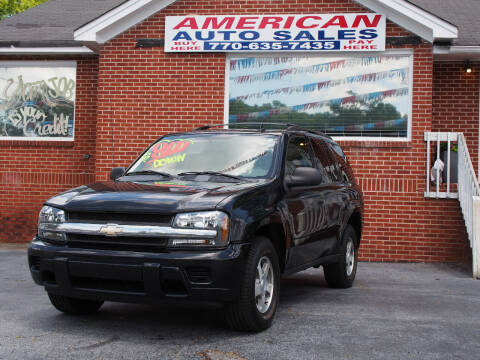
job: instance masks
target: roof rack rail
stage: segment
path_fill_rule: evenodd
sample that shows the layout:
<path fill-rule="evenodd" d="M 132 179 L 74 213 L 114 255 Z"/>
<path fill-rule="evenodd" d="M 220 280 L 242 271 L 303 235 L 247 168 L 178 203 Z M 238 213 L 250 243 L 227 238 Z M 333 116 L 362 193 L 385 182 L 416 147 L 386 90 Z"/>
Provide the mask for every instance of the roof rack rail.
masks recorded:
<path fill-rule="evenodd" d="M 265 129 L 265 125 L 271 125 L 289 127 L 294 126 L 293 124 L 287 123 L 278 123 L 258 122 L 243 122 L 241 123 L 217 124 L 207 125 L 202 126 L 195 129 L 193 130 L 196 131 L 207 130 L 214 127 L 221 127 L 226 126 L 228 127 L 233 126 L 254 125 L 258 126 L 260 130 Z"/>
<path fill-rule="evenodd" d="M 331 140 L 332 140 L 331 136 L 322 131 L 305 128 L 297 125 L 295 125 L 288 128 L 286 129 L 289 130 L 305 131 L 312 134 L 323 136 Z"/>
<path fill-rule="evenodd" d="M 205 125 L 194 129 L 194 131 L 198 131 L 207 130 L 211 128 L 218 127 L 222 127 L 226 126 L 229 127 L 234 126 L 253 125 L 258 126 L 260 131 L 263 132 L 266 130 L 264 125 L 271 125 L 285 127 L 287 131 L 303 131 L 323 136 L 331 139 L 331 137 L 325 133 L 321 131 L 314 130 L 303 127 L 299 125 L 288 123 L 263 122 L 239 122 L 241 123 L 219 124 Z"/>

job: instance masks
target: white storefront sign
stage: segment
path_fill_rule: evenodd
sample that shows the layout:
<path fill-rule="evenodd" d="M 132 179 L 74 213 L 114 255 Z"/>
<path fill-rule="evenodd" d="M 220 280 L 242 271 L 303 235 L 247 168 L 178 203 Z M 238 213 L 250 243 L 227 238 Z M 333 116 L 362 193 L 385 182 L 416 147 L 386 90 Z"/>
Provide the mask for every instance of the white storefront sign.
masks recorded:
<path fill-rule="evenodd" d="M 346 52 L 385 51 L 385 39 L 386 19 L 384 15 L 372 13 L 346 13 L 348 14 L 260 15 L 219 15 L 197 16 L 167 16 L 165 28 L 165 52 L 224 52 L 263 51 L 329 51 Z"/>

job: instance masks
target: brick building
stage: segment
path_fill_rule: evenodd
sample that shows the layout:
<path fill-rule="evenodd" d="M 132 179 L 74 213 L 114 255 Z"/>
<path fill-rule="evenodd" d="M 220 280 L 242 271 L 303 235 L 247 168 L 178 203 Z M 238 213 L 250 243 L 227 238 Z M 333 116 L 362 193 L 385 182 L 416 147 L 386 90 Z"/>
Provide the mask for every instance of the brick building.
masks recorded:
<path fill-rule="evenodd" d="M 345 149 L 365 194 L 366 210 L 361 259 L 371 261 L 440 261 L 471 262 L 471 251 L 464 219 L 452 184 L 450 194 L 440 198 L 429 198 L 426 179 L 433 160 L 427 160 L 426 132 L 463 132 L 474 167 L 478 174 L 479 154 L 479 80 L 480 38 L 476 18 L 480 11 L 480 4 L 472 0 L 449 1 L 445 0 L 236 0 L 195 1 L 181 0 L 116 0 L 96 1 L 51 0 L 46 3 L 0 22 L 0 242 L 28 242 L 36 231 L 37 214 L 45 199 L 65 189 L 96 181 L 106 181 L 113 166 L 128 166 L 151 141 L 168 132 L 189 130 L 200 125 L 251 120 L 296 122 L 319 128 L 331 134 Z M 238 32 L 222 32 L 224 43 L 238 34 L 237 49 L 231 42 L 218 52 L 195 51 L 195 40 L 209 40 L 209 28 L 229 29 L 230 21 L 235 21 Z M 255 26 L 278 31 L 275 45 L 256 42 Z M 336 51 L 321 51 L 335 35 L 343 39 Z M 387 23 L 376 38 L 371 31 L 378 19 Z M 180 20 L 165 32 L 166 17 L 181 16 Z M 207 24 L 200 25 L 204 15 L 213 15 Z M 372 14 L 357 19 L 346 14 Z M 380 40 L 380 47 L 369 47 L 374 41 Z M 436 153 L 436 145 L 433 141 L 429 152 Z M 268 51 L 260 51 L 259 46 L 269 46 Z M 439 191 L 445 193 L 445 183 Z"/>

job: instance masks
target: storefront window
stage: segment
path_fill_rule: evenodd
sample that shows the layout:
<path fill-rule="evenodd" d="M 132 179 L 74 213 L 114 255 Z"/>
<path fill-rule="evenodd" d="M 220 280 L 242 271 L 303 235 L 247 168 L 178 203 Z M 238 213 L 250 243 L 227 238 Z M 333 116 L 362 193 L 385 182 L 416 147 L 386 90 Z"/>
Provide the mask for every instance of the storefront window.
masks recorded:
<path fill-rule="evenodd" d="M 73 140 L 76 86 L 76 63 L 66 61 L 30 62 L 20 62 L 0 62 L 0 139 L 13 140 Z"/>
<path fill-rule="evenodd" d="M 229 94 L 228 119 L 229 123 L 254 122 L 279 122 L 296 124 L 323 131 L 335 137 L 386 138 L 404 139 L 409 137 L 409 124 L 411 117 L 411 55 L 387 54 L 383 55 L 331 57 L 327 56 L 261 56 L 255 57 L 233 56 L 228 59 L 229 72 L 228 81 Z"/>

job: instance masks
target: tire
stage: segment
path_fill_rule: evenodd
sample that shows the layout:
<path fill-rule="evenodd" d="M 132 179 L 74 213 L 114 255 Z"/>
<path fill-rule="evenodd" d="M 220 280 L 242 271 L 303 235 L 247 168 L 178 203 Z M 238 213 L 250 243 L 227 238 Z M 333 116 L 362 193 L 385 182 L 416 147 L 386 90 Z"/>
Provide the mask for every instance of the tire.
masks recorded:
<path fill-rule="evenodd" d="M 266 329 L 271 326 L 276 310 L 278 302 L 280 287 L 280 274 L 277 255 L 275 249 L 272 244 L 267 238 L 258 236 L 253 239 L 251 247 L 247 256 L 239 297 L 235 302 L 226 304 L 226 318 L 229 325 L 232 329 L 242 331 L 258 332 Z"/>
<path fill-rule="evenodd" d="M 325 279 L 328 285 L 333 288 L 348 288 L 352 286 L 355 278 L 358 259 L 358 242 L 355 230 L 351 225 L 347 225 L 342 238 L 341 247 L 341 260 L 335 264 L 324 265 L 324 271 Z"/>
<path fill-rule="evenodd" d="M 97 312 L 102 305 L 104 301 L 98 301 L 82 299 L 66 297 L 64 296 L 48 293 L 50 301 L 54 307 L 58 310 L 67 314 L 78 315 L 82 315 L 91 314 Z"/>

